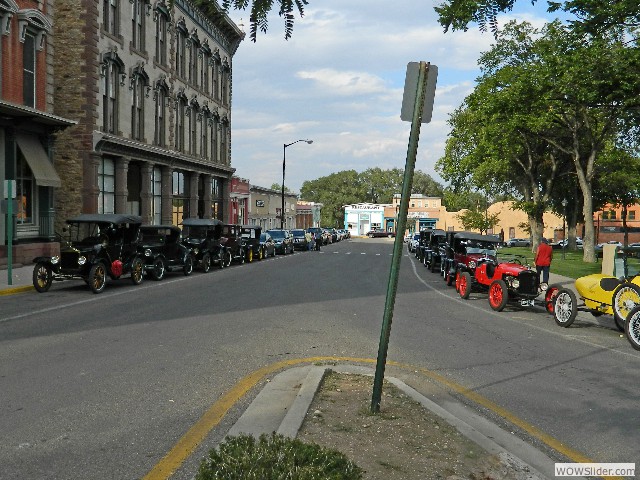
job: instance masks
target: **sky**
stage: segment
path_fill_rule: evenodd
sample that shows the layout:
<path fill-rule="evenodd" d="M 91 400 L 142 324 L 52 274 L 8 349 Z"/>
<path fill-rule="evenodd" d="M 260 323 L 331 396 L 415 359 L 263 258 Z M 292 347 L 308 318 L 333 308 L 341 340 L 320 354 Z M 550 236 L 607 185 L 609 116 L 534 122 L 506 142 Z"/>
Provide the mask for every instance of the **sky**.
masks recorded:
<path fill-rule="evenodd" d="M 248 11 L 230 11 L 229 16 L 238 24 L 243 24 L 247 35 L 233 58 L 232 137 L 232 164 L 238 176 L 249 180 L 251 184 L 266 187 L 282 183 L 283 145 L 302 139 L 313 140 L 312 144 L 299 142 L 286 148 L 286 186 L 297 193 L 304 182 L 349 169 L 361 172 L 374 167 L 385 169 L 405 167 L 411 123 L 400 120 L 400 115 L 407 63 L 425 61 L 439 67 L 432 121 L 422 125 L 415 168 L 446 184 L 435 170 L 435 164 L 443 154 L 449 128 L 447 123 L 449 116 L 472 90 L 479 73 L 477 60 L 482 52 L 490 49 L 494 37 L 472 24 L 467 32 L 443 32 L 433 7 L 437 4 L 430 0 L 310 0 L 303 17 L 296 15 L 292 38 L 285 41 L 283 21 L 275 12 L 270 15 L 268 33 L 259 33 L 256 44 L 249 39 Z M 509 15 L 498 17 L 501 24 L 511 19 L 526 20 L 538 26 L 546 20 L 546 2 L 538 0 L 534 7 L 528 0 L 521 0 Z"/>

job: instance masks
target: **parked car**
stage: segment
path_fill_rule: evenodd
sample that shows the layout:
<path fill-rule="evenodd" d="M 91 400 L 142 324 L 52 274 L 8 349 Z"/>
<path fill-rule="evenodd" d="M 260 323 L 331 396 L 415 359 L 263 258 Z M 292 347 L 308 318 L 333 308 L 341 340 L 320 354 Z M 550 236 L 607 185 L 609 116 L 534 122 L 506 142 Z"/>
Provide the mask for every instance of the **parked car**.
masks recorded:
<path fill-rule="evenodd" d="M 268 232 L 271 236 L 275 244 L 275 249 L 277 253 L 285 255 L 288 253 L 294 253 L 293 238 L 288 230 L 272 229 L 274 230 L 268 230 Z"/>
<path fill-rule="evenodd" d="M 247 262 L 251 262 L 255 259 L 261 260 L 264 257 L 260 242 L 260 238 L 262 233 L 262 227 L 255 225 L 243 225 L 241 228 L 241 236 L 244 250 Z"/>
<path fill-rule="evenodd" d="M 305 251 L 309 249 L 309 242 L 306 236 L 307 232 L 303 229 L 295 229 L 290 231 L 293 237 L 293 241 L 294 249 L 299 250 Z"/>
<path fill-rule="evenodd" d="M 374 229 L 366 233 L 366 235 L 370 238 L 387 238 L 392 236 L 391 233 L 384 230 L 378 229 Z"/>
<path fill-rule="evenodd" d="M 220 241 L 222 229 L 222 222 L 216 219 L 185 218 L 181 223 L 183 227 L 183 245 L 190 249 L 192 253 L 194 261 L 194 266 L 199 268 L 206 273 L 210 271 L 212 265 L 216 265 L 220 268 L 223 268 L 231 263 L 231 255 L 227 248 L 222 245 Z"/>
<path fill-rule="evenodd" d="M 326 237 L 326 235 L 323 229 L 319 227 L 309 227 L 308 229 L 307 227 L 307 232 L 313 235 L 316 241 L 320 241 L 321 245 L 326 245 L 328 241 Z"/>
<path fill-rule="evenodd" d="M 571 289 L 556 285 L 552 285 L 548 288 L 553 291 L 553 304 L 550 311 L 554 316 L 554 320 L 559 326 L 568 327 L 574 322 L 578 311 L 586 311 L 597 317 L 604 314 L 613 315 L 615 324 L 620 331 L 624 331 L 626 320 L 632 310 L 640 304 L 640 266 L 635 258 L 630 257 L 636 253 L 631 249 L 618 249 L 619 254 L 618 259 L 622 260 L 622 275 L 616 276 L 601 274 L 593 274 L 581 277 L 576 280 L 574 285 L 579 296 L 579 300 Z"/>
<path fill-rule="evenodd" d="M 410 241 L 408 243 L 408 248 L 410 252 L 415 252 L 419 244 L 420 238 L 420 233 L 418 232 L 413 234 Z"/>
<path fill-rule="evenodd" d="M 235 224 L 223 224 L 222 227 L 220 239 L 220 243 L 227 249 L 228 254 L 227 258 L 230 258 L 232 262 L 236 262 L 242 265 L 245 261 L 245 253 L 244 244 L 242 236 L 242 226 Z"/>
<path fill-rule="evenodd" d="M 130 215 L 106 214 L 84 214 L 68 220 L 63 232 L 60 252 L 59 256 L 41 256 L 34 259 L 35 264 L 32 277 L 34 288 L 39 292 L 48 292 L 53 280 L 80 279 L 84 280 L 94 293 L 101 293 L 104 289 L 108 277 L 114 280 L 127 275 L 135 285 L 142 283 L 144 274 L 144 264 L 143 255 L 139 252 L 141 217 Z"/>
<path fill-rule="evenodd" d="M 423 264 L 433 273 L 440 267 L 441 261 L 441 255 L 440 257 L 441 250 L 446 242 L 446 234 L 444 230 L 438 229 L 434 229 L 429 232 L 426 247 L 424 248 L 423 259 Z"/>
<path fill-rule="evenodd" d="M 275 248 L 275 243 L 272 238 L 270 234 L 266 232 L 260 234 L 260 246 L 262 254 L 262 258 L 265 258 L 269 256 L 275 257 L 276 253 Z"/>
<path fill-rule="evenodd" d="M 145 271 L 155 280 L 160 280 L 164 278 L 166 272 L 181 271 L 186 275 L 190 275 L 193 271 L 194 261 L 190 250 L 182 244 L 182 232 L 179 227 L 171 225 L 143 225 L 140 230 L 142 238 L 140 248 L 144 255 Z"/>
<path fill-rule="evenodd" d="M 505 242 L 505 246 L 510 247 L 527 247 L 531 246 L 531 241 L 530 239 L 518 238 L 514 238 L 510 239 Z"/>

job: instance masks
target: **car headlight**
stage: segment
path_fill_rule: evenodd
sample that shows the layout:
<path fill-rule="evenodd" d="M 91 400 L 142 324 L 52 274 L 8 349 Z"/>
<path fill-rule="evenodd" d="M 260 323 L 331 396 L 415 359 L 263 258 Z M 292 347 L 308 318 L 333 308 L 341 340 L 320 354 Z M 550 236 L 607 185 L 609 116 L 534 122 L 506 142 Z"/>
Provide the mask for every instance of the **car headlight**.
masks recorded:
<path fill-rule="evenodd" d="M 198 248 L 194 248 L 193 253 L 195 254 L 193 255 L 198 255 L 199 251 L 199 249 Z"/>
<path fill-rule="evenodd" d="M 469 268 L 471 269 L 475 269 L 476 267 L 476 262 L 474 261 L 470 261 L 468 265 Z"/>
<path fill-rule="evenodd" d="M 78 261 L 78 265 L 84 265 L 86 263 L 87 259 L 85 256 L 79 256 Z"/>
<path fill-rule="evenodd" d="M 147 257 L 151 257 L 152 255 L 152 253 L 150 249 L 145 249 L 144 254 Z"/>
<path fill-rule="evenodd" d="M 516 289 L 519 288 L 520 284 L 519 280 L 517 278 L 513 278 L 511 284 L 512 282 L 512 287 Z"/>
<path fill-rule="evenodd" d="M 53 265 L 57 264 L 60 260 L 60 257 L 58 256 L 52 256 L 50 260 L 50 263 Z"/>
<path fill-rule="evenodd" d="M 544 283 L 542 283 L 541 282 L 540 287 L 542 291 L 546 291 L 548 288 L 548 284 Z"/>

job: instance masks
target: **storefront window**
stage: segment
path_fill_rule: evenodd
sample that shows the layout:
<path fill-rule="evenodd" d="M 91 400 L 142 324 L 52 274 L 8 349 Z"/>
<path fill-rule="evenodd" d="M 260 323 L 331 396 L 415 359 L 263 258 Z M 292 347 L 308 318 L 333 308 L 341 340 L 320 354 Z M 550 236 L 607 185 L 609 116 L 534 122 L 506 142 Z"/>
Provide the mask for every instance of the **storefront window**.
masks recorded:
<path fill-rule="evenodd" d="M 98 186 L 99 190 L 98 203 L 98 213 L 103 214 L 111 214 L 115 213 L 115 163 L 113 159 L 106 158 L 102 158 L 100 162 L 98 174 Z"/>
<path fill-rule="evenodd" d="M 172 221 L 174 225 L 179 225 L 183 219 L 189 217 L 188 207 L 189 203 L 185 190 L 185 174 L 182 172 L 173 172 L 172 191 L 173 196 L 172 205 Z"/>
<path fill-rule="evenodd" d="M 16 195 L 17 207 L 16 218 L 18 224 L 29 224 L 34 223 L 34 214 L 33 210 L 34 200 L 34 187 L 35 183 L 33 175 L 30 168 L 21 152 L 18 156 L 17 164 L 16 187 Z"/>
<path fill-rule="evenodd" d="M 162 224 L 162 219 L 161 215 L 162 211 L 162 176 L 160 167 L 154 167 L 152 171 L 151 185 L 152 189 L 152 203 L 151 207 L 152 211 L 152 224 L 158 225 Z"/>
<path fill-rule="evenodd" d="M 222 220 L 223 218 L 223 210 L 222 187 L 222 179 L 217 178 L 213 177 L 211 184 L 212 211 L 212 218 Z"/>

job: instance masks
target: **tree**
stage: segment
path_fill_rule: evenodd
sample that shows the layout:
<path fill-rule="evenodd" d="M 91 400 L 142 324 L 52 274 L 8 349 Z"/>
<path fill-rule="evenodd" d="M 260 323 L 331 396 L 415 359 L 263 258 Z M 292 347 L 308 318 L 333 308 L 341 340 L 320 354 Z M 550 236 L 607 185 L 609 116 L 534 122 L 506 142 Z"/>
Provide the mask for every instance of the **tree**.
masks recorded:
<path fill-rule="evenodd" d="M 223 0 L 222 7 L 226 13 L 231 8 L 238 10 L 245 10 L 250 7 L 250 14 L 249 18 L 250 24 L 250 38 L 254 43 L 257 39 L 257 34 L 258 30 L 266 34 L 268 28 L 268 23 L 267 16 L 273 7 L 275 3 L 280 6 L 278 12 L 280 17 L 283 17 L 284 21 L 285 39 L 289 39 L 292 35 L 294 22 L 294 12 L 296 9 L 300 17 L 304 16 L 304 7 L 308 4 L 308 0 L 274 0 L 235 0 Z M 204 4 L 211 3 L 215 3 L 202 0 L 198 0 Z"/>
<path fill-rule="evenodd" d="M 273 183 L 270 188 L 271 190 L 282 191 L 282 185 L 278 183 Z M 285 193 L 293 193 L 291 189 L 285 185 L 285 187 L 284 189 Z"/>
<path fill-rule="evenodd" d="M 499 223 L 500 219 L 498 214 L 490 214 L 486 211 L 481 211 L 477 209 L 464 210 L 460 213 L 457 216 L 465 230 L 478 230 L 482 233 L 486 234 L 489 229 L 493 229 Z"/>

